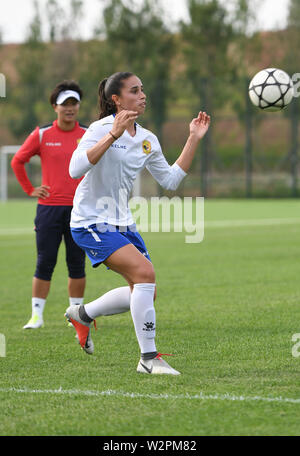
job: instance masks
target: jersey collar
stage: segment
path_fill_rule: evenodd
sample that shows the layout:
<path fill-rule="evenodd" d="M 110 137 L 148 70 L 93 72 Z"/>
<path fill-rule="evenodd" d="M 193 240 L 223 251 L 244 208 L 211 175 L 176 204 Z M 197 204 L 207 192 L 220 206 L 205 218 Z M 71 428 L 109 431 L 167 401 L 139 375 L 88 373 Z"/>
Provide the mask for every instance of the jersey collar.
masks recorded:
<path fill-rule="evenodd" d="M 116 117 L 116 113 L 114 113 L 111 115 L 115 118 Z M 139 125 L 135 122 L 134 124 L 135 128 Z"/>
<path fill-rule="evenodd" d="M 57 119 L 53 121 L 53 126 L 57 128 L 59 131 L 67 133 L 73 132 L 78 128 L 79 124 L 79 123 L 80 122 L 76 121 L 74 126 L 73 129 L 69 130 L 65 130 L 61 129 L 58 125 L 58 123 Z"/>

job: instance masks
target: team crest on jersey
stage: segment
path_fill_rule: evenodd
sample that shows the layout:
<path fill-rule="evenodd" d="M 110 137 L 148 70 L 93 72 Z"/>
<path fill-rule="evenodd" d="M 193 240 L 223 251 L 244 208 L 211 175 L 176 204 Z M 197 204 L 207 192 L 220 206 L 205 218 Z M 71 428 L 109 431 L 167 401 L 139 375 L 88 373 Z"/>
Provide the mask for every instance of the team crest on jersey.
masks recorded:
<path fill-rule="evenodd" d="M 145 154 L 149 154 L 151 151 L 151 143 L 149 141 L 145 140 L 144 140 L 142 145 L 143 149 L 143 151 Z"/>
<path fill-rule="evenodd" d="M 82 138 L 78 138 L 80 139 L 77 139 L 77 144 L 79 144 L 79 142 L 80 142 Z"/>

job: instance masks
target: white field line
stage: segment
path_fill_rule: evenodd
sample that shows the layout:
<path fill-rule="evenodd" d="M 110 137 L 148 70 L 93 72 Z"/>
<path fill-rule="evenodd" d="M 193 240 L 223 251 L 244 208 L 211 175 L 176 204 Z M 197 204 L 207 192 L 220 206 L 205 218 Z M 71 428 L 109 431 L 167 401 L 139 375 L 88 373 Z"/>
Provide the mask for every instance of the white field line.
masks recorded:
<path fill-rule="evenodd" d="M 33 227 L 27 228 L 29 227 L 24 227 L 20 228 L 0 228 L 0 236 L 13 235 L 32 234 L 34 234 L 34 229 Z"/>
<path fill-rule="evenodd" d="M 252 226 L 270 226 L 274 225 L 295 224 L 300 224 L 300 218 L 286 218 L 280 219 L 257 219 L 235 220 L 227 220 L 211 221 L 205 222 L 205 227 L 212 227 L 216 228 L 221 227 L 229 227 Z"/>
<path fill-rule="evenodd" d="M 78 389 L 65 390 L 61 387 L 57 389 L 41 389 L 19 388 L 10 387 L 12 388 L 0 388 L 0 393 L 42 394 L 81 396 L 112 397 L 114 396 L 119 397 L 125 397 L 133 399 L 144 399 L 163 400 L 161 399 L 170 400 L 211 400 L 222 401 L 245 402 L 249 402 L 258 401 L 272 403 L 285 403 L 300 404 L 300 398 L 291 398 L 279 396 L 277 397 L 250 396 L 234 395 L 228 393 L 222 394 L 205 394 L 201 392 L 195 395 L 185 394 L 176 395 L 168 394 L 146 394 L 112 390 L 101 391 L 91 390 L 76 390 Z"/>
<path fill-rule="evenodd" d="M 204 221 L 204 228 L 227 228 L 259 226 L 272 226 L 300 224 L 300 218 L 279 218 L 273 219 L 252 219 L 230 220 L 226 220 Z M 167 232 L 168 228 L 171 233 L 172 231 L 179 232 L 186 232 L 191 233 L 195 231 L 200 225 L 203 221 L 197 224 L 193 222 L 183 220 L 182 222 L 180 221 L 171 222 L 170 224 L 164 223 L 150 223 L 147 225 L 142 223 L 137 225 L 138 231 L 152 232 Z"/>
<path fill-rule="evenodd" d="M 226 220 L 204 221 L 204 228 L 227 228 L 257 226 L 267 226 L 300 224 L 300 218 L 280 218 L 274 219 L 268 218 L 270 219 L 252 219 L 230 220 Z M 181 222 L 170 222 L 170 224 L 160 223 L 139 224 L 137 227 L 140 231 L 150 232 L 154 231 L 155 232 L 163 231 L 170 228 L 170 231 L 175 231 L 179 230 L 183 232 L 193 232 L 196 228 L 197 225 L 191 222 L 185 221 Z M 24 227 L 22 228 L 0 228 L 0 236 L 30 234 L 34 234 L 34 230 L 33 227 Z"/>

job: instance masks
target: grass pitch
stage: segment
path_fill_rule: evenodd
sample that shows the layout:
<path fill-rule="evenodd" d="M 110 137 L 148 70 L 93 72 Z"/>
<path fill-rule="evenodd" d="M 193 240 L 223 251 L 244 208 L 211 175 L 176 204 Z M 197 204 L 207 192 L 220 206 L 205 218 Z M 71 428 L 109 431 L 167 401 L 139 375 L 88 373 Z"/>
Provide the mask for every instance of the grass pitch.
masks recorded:
<path fill-rule="evenodd" d="M 300 358 L 292 356 L 293 334 L 300 333 L 299 242 L 300 202 L 296 200 L 205 201 L 205 240 L 198 244 L 185 244 L 183 233 L 142 233 L 153 261 L 157 277 L 158 297 L 155 305 L 157 317 L 157 347 L 161 352 L 174 354 L 169 363 L 183 374 L 177 377 L 141 375 L 136 373 L 139 353 L 130 313 L 97 319 L 98 331 L 93 332 L 95 355 L 87 356 L 75 341 L 73 329 L 68 327 L 63 314 L 68 305 L 66 269 L 62 244 L 44 314 L 46 327 L 31 331 L 21 329 L 31 315 L 31 280 L 35 266 L 35 238 L 32 230 L 36 203 L 28 200 L 0 204 L 1 218 L 0 224 L 1 282 L 0 331 L 6 338 L 6 357 L 0 357 L 0 435 L 181 436 L 222 435 L 299 435 L 300 403 Z M 85 303 L 111 289 L 125 284 L 124 280 L 104 267 L 93 270 L 87 260 L 87 284 Z"/>

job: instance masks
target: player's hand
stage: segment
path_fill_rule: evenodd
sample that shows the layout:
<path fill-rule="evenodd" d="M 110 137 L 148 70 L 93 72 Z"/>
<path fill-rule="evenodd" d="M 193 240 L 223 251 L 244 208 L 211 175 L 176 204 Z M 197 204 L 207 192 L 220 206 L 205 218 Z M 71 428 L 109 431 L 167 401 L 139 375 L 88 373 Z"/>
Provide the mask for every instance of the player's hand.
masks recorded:
<path fill-rule="evenodd" d="M 121 110 L 115 117 L 114 123 L 111 131 L 114 136 L 118 138 L 119 137 L 123 134 L 126 129 L 136 120 L 138 116 L 138 112 L 134 111 L 125 110 Z"/>
<path fill-rule="evenodd" d="M 205 112 L 200 111 L 197 118 L 194 118 L 190 124 L 190 134 L 194 136 L 199 140 L 205 135 L 210 125 L 211 117 Z"/>
<path fill-rule="evenodd" d="M 31 197 L 35 197 L 43 199 L 45 199 L 50 196 L 50 194 L 48 190 L 50 189 L 50 187 L 45 185 L 40 185 L 42 186 L 37 187 L 36 186 L 30 195 Z"/>

